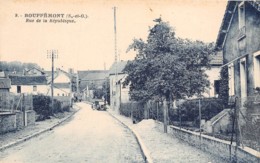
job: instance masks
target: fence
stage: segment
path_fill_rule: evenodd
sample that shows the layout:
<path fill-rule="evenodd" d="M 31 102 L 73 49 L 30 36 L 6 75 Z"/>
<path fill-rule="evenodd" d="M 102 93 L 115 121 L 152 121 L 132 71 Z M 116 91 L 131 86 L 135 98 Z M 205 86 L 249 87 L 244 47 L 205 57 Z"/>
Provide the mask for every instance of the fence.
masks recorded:
<path fill-rule="evenodd" d="M 239 122 L 240 140 L 242 144 L 243 145 L 248 146 L 256 150 L 260 151 L 260 141 L 259 137 L 260 133 L 260 94 L 252 96 L 250 96 L 241 99 L 242 104 L 239 108 L 239 113 L 240 113 L 238 118 Z"/>
<path fill-rule="evenodd" d="M 169 113 L 167 118 L 169 122 L 170 125 L 199 128 L 200 120 L 200 115 L 201 115 L 201 119 L 208 120 L 215 116 L 217 114 L 221 112 L 224 108 L 224 107 L 221 100 L 216 98 L 204 98 L 202 99 L 195 99 L 178 102 L 178 107 L 173 108 L 169 109 Z M 146 102 L 148 103 L 141 103 L 135 102 L 125 103 L 121 104 L 120 109 L 120 113 L 128 117 L 132 116 L 131 115 L 131 109 L 133 109 L 133 117 L 137 120 L 139 121 L 143 119 L 154 119 L 163 122 L 164 118 L 163 113 L 163 107 L 165 107 L 162 102 L 150 101 Z M 201 110 L 201 114 L 200 113 Z"/>
<path fill-rule="evenodd" d="M 26 110 L 32 110 L 33 108 L 33 98 L 31 94 L 24 94 L 16 95 L 12 93 L 8 92 L 1 92 L 0 95 L 0 112 L 15 112 L 17 110 L 21 110 L 19 111 Z"/>

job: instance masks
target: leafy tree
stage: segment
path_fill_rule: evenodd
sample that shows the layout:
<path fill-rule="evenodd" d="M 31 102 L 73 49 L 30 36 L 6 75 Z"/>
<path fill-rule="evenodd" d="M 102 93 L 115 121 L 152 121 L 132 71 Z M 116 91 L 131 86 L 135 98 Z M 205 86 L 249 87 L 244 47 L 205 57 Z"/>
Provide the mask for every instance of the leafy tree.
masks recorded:
<path fill-rule="evenodd" d="M 18 61 L 14 61 L 10 62 L 0 61 L 0 71 L 14 71 L 21 72 L 26 68 L 30 69 L 31 68 L 35 67 L 41 69 L 40 66 L 35 63 L 23 63 Z"/>
<path fill-rule="evenodd" d="M 168 23 L 163 21 L 162 22 L 161 18 L 154 20 L 157 23 L 149 30 L 149 34 L 146 42 L 141 39 L 134 39 L 132 44 L 129 46 L 128 51 L 132 49 L 138 52 L 134 61 L 128 63 L 125 69 L 128 75 L 124 83 L 126 85 L 130 84 L 130 93 L 131 99 L 138 101 L 146 101 L 155 97 L 162 99 L 166 99 L 169 108 L 172 107 L 172 102 L 175 100 L 193 96 L 201 93 L 210 85 L 204 70 L 210 68 L 209 61 L 209 54 L 213 53 L 214 48 L 212 43 L 208 44 L 204 43 L 201 41 L 192 41 L 187 39 L 183 39 L 175 37 L 175 31 Z"/>

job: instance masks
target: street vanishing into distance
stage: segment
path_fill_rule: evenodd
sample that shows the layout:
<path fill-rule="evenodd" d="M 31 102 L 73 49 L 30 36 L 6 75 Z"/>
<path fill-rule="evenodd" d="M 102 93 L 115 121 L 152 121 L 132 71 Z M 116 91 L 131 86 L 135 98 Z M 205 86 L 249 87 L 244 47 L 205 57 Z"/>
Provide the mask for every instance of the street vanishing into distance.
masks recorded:
<path fill-rule="evenodd" d="M 106 112 L 93 110 L 89 104 L 80 103 L 78 105 L 82 108 L 73 116 L 71 120 L 58 127 L 51 131 L 39 136 L 19 145 L 1 152 L 0 157 L 0 162 L 3 163 L 56 163 L 63 162 L 61 163 L 98 162 L 144 162 L 141 152 L 136 140 L 130 131 L 122 125 L 122 124 L 112 117 Z"/>

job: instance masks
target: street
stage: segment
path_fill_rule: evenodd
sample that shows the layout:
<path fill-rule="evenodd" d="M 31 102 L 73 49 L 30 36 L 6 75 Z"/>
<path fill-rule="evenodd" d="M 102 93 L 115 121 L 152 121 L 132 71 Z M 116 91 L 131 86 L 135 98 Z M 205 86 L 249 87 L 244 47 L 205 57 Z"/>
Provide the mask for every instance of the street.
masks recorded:
<path fill-rule="evenodd" d="M 106 112 L 92 110 L 89 104 L 80 103 L 81 110 L 69 121 L 49 132 L 39 136 L 19 145 L 1 152 L 0 157 L 0 163 L 11 163 L 16 162 L 23 163 L 60 162 L 64 163 L 75 162 L 144 162 L 142 157 L 141 152 L 135 139 L 129 130 L 124 127 Z"/>

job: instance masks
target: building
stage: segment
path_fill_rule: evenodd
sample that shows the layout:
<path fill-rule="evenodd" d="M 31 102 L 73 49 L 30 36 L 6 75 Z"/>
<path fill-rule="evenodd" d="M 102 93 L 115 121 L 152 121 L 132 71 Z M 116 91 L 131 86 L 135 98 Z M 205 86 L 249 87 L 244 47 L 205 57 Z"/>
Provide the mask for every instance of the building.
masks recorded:
<path fill-rule="evenodd" d="M 127 74 L 123 71 L 127 63 L 127 61 L 119 61 L 121 62 L 114 63 L 111 67 L 109 71 L 110 90 L 110 104 L 111 108 L 119 112 L 120 104 L 123 103 L 129 102 L 130 98 L 129 91 L 129 86 L 124 87 L 123 84 L 122 84 L 127 76 Z"/>
<path fill-rule="evenodd" d="M 210 62 L 211 68 L 205 72 L 208 75 L 208 79 L 210 83 L 210 86 L 203 94 L 204 97 L 214 97 L 218 96 L 219 92 L 220 80 L 220 73 L 221 67 L 223 63 L 223 56 L 222 52 L 218 52 L 217 54 L 210 55 Z"/>
<path fill-rule="evenodd" d="M 23 93 L 34 94 L 42 94 L 47 95 L 49 88 L 47 81 L 46 76 L 42 75 L 38 76 L 32 76 L 14 75 L 9 75 L 9 77 L 11 81 L 11 87 L 10 92 L 17 94 Z"/>
<path fill-rule="evenodd" d="M 72 95 L 72 90 L 73 78 L 73 74 L 71 74 L 61 69 L 57 68 L 55 72 L 54 72 L 53 89 L 53 95 L 56 96 L 64 96 L 68 97 Z M 52 74 L 48 73 L 48 83 L 51 87 L 51 75 Z M 49 91 L 48 95 L 51 95 L 51 91 Z"/>
<path fill-rule="evenodd" d="M 9 92 L 9 91 L 11 87 L 11 80 L 10 79 L 6 77 L 4 72 L 0 72 L 0 90 L 1 94 L 3 92 Z"/>
<path fill-rule="evenodd" d="M 221 51 L 223 51 L 224 66 L 228 66 L 229 82 L 229 96 L 235 95 L 241 99 L 241 104 L 243 104 L 246 99 L 254 94 L 257 87 L 260 87 L 260 21 L 260 1 L 228 1 L 226 9 L 218 35 L 216 43 L 216 48 Z"/>
<path fill-rule="evenodd" d="M 89 98 L 94 98 L 94 90 L 97 89 L 102 89 L 107 79 L 108 75 L 108 70 L 88 70 L 86 71 L 78 71 L 78 82 L 79 92 L 81 92 L 84 100 L 91 99 Z"/>

